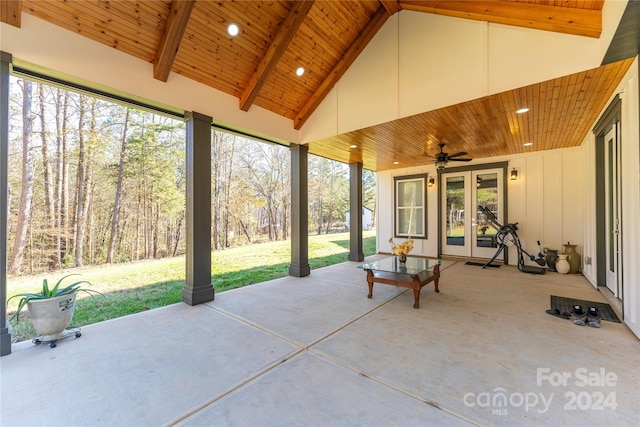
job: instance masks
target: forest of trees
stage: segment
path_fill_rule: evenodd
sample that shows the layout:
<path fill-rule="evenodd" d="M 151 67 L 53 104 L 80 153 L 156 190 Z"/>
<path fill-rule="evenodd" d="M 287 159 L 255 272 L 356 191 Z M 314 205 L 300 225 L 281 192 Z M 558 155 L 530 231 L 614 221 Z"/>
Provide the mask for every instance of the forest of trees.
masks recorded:
<path fill-rule="evenodd" d="M 180 255 L 184 252 L 185 185 L 185 127 L 183 121 L 84 94 L 23 79 L 12 78 L 10 106 L 8 249 L 8 274 L 13 275 L 65 268 Z M 288 239 L 290 224 L 290 155 L 288 147 L 248 139 L 237 135 L 215 130 L 212 134 L 212 245 L 216 250 L 268 240 Z M 349 207 L 348 165 L 309 155 L 309 227 L 311 234 L 346 230 L 345 214 Z M 364 205 L 375 211 L 375 175 L 366 170 L 363 174 Z"/>

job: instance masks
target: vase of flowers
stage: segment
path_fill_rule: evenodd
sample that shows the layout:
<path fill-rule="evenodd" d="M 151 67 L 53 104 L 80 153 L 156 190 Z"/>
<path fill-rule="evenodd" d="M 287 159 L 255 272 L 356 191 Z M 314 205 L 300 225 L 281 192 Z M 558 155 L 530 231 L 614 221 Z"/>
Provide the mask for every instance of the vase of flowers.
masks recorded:
<path fill-rule="evenodd" d="M 394 242 L 392 237 L 390 237 L 389 242 L 392 246 L 392 253 L 397 256 L 401 263 L 405 263 L 407 258 L 407 254 L 414 248 L 414 240 L 410 237 L 407 238 L 407 240 L 401 243 L 397 244 Z"/>

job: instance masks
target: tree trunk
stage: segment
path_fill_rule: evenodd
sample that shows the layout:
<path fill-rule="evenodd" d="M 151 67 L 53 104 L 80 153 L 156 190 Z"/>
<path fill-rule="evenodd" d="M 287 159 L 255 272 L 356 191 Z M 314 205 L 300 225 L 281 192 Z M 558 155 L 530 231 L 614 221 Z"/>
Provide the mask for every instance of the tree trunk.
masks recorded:
<path fill-rule="evenodd" d="M 132 259 L 138 260 L 140 252 L 140 231 L 141 221 L 140 221 L 142 213 L 141 212 L 141 190 L 139 184 L 138 189 L 136 211 L 136 217 L 135 236 L 134 253 Z"/>
<path fill-rule="evenodd" d="M 185 210 L 183 208 L 183 210 L 177 224 L 176 230 L 175 243 L 173 251 L 173 257 L 177 256 L 178 247 L 181 236 L 181 229 L 185 214 Z"/>
<path fill-rule="evenodd" d="M 49 145 L 47 135 L 45 98 L 44 89 L 44 85 L 38 84 L 40 111 L 41 134 L 42 146 L 41 145 L 44 184 L 45 206 L 46 217 L 47 223 L 48 233 L 52 233 L 55 228 L 55 216 L 54 199 L 53 195 L 54 191 L 54 187 L 52 181 L 52 171 L 51 160 L 49 152 Z"/>
<path fill-rule="evenodd" d="M 62 204 L 61 200 L 62 194 L 62 179 L 64 164 L 63 166 L 62 125 L 61 108 L 62 90 L 58 88 L 56 92 L 55 117 L 56 129 L 56 155 L 55 159 L 56 165 L 56 171 L 54 195 L 55 220 L 56 234 L 56 260 L 57 268 L 61 268 L 62 254 L 62 239 L 61 220 Z"/>
<path fill-rule="evenodd" d="M 285 199 L 283 202 L 282 220 L 283 240 L 287 240 L 288 238 L 288 206 Z"/>
<path fill-rule="evenodd" d="M 84 213 L 85 188 L 86 148 L 84 133 L 85 109 L 86 97 L 80 94 L 80 106 L 78 131 L 79 129 L 78 146 L 77 185 L 77 190 L 75 216 L 75 234 L 74 238 L 75 246 L 75 264 L 77 268 L 83 266 L 83 261 L 82 257 L 83 253 L 84 228 L 83 220 L 85 216 Z"/>
<path fill-rule="evenodd" d="M 212 185 L 213 197 L 212 203 L 213 211 L 212 226 L 213 228 L 212 233 L 214 248 L 214 250 L 219 250 L 220 246 L 219 232 L 220 216 L 220 169 L 221 157 L 220 152 L 222 151 L 221 147 L 223 143 L 223 137 L 221 133 L 215 130 L 214 137 L 214 142 L 212 148 L 212 178 L 213 180 Z"/>
<path fill-rule="evenodd" d="M 230 212 L 230 192 L 232 180 L 234 162 L 233 162 L 235 150 L 235 144 L 236 138 L 234 134 L 231 144 L 230 151 L 228 154 L 228 161 L 226 165 L 227 170 L 227 174 L 224 189 L 224 233 L 225 247 L 230 247 L 229 236 L 229 226 L 231 213 Z"/>
<path fill-rule="evenodd" d="M 18 215 L 16 227 L 16 235 L 11 256 L 7 270 L 9 274 L 15 274 L 19 273 L 23 259 L 33 196 L 33 175 L 34 171 L 33 158 L 31 151 L 31 138 L 33 123 L 33 118 L 31 114 L 32 94 L 32 83 L 29 81 L 23 81 L 23 88 L 22 113 L 23 127 L 22 134 L 23 142 L 21 192 L 18 210 Z"/>
<path fill-rule="evenodd" d="M 153 229 L 152 256 L 154 259 L 158 258 L 158 244 L 159 228 L 159 224 L 160 220 L 159 215 L 160 210 L 158 202 L 155 202 L 154 207 L 155 205 L 155 213 L 153 223 Z"/>
<path fill-rule="evenodd" d="M 81 257 L 84 257 L 84 253 L 85 249 L 84 242 L 86 239 L 89 247 L 88 254 L 91 259 L 91 242 L 89 241 L 91 237 L 91 229 L 92 225 L 89 220 L 89 213 L 91 212 L 93 183 L 93 169 L 91 161 L 88 157 L 85 159 L 86 163 L 85 178 L 84 199 L 82 213 L 83 217 L 81 223 L 82 229 L 80 234 L 83 243 L 82 246 L 82 252 Z"/>
<path fill-rule="evenodd" d="M 69 243 L 70 238 L 69 234 L 70 230 L 69 225 L 70 200 L 69 193 L 69 175 L 70 163 L 68 158 L 67 141 L 67 133 L 69 117 L 68 118 L 69 97 L 69 93 L 64 90 L 63 103 L 61 135 L 61 147 L 62 155 L 60 168 L 62 171 L 60 189 L 61 189 L 60 206 L 60 214 L 61 241 L 60 250 L 61 261 L 64 261 L 65 256 L 69 253 L 70 248 Z"/>
<path fill-rule="evenodd" d="M 118 227 L 118 223 L 122 200 L 122 194 L 126 148 L 126 144 L 129 118 L 130 109 L 127 106 L 125 114 L 124 125 L 121 143 L 117 184 L 115 197 L 115 201 L 112 216 L 110 237 L 108 247 L 106 262 L 111 264 L 113 261 L 113 256 Z"/>
<path fill-rule="evenodd" d="M 248 240 L 248 243 L 251 243 L 251 237 L 247 227 L 242 220 L 238 220 L 240 221 L 238 222 L 241 228 Z"/>

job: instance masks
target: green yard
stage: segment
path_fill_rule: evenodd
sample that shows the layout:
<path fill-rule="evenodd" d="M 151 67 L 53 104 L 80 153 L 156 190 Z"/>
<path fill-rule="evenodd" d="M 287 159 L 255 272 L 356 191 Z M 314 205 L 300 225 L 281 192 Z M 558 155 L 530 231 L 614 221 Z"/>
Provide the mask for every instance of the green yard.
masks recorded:
<path fill-rule="evenodd" d="M 54 282 L 66 274 L 78 273 L 80 279 L 90 281 L 93 288 L 106 296 L 89 297 L 83 293 L 79 294 L 72 326 L 78 327 L 163 306 L 181 301 L 185 275 L 185 257 L 177 257 L 154 260 L 65 270 L 46 275 L 8 277 L 8 295 L 37 290 L 45 277 Z M 290 241 L 277 241 L 212 252 L 212 280 L 216 293 L 285 276 L 290 262 Z M 349 233 L 309 236 L 309 263 L 313 269 L 348 261 Z M 12 319 L 12 339 L 19 341 L 33 338 L 35 334 L 24 310 L 19 323 Z M 375 231 L 364 231 L 363 236 L 363 250 L 366 257 L 375 253 Z M 9 316 L 15 311 L 17 299 L 13 299 L 8 308 Z"/>

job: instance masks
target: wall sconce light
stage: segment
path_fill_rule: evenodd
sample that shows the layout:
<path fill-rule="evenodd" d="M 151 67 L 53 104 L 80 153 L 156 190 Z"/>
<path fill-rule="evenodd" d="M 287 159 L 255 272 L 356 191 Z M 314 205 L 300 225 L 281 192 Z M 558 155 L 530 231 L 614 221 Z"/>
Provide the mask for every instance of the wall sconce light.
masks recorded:
<path fill-rule="evenodd" d="M 510 175 L 510 180 L 517 180 L 518 178 L 518 170 L 514 167 L 511 172 Z"/>
<path fill-rule="evenodd" d="M 435 180 L 433 176 L 432 175 L 429 179 L 428 183 L 428 187 L 433 187 L 435 183 Z"/>
<path fill-rule="evenodd" d="M 480 176 L 477 176 L 476 186 L 478 189 L 481 185 L 482 180 Z"/>

